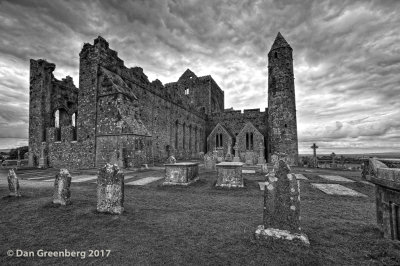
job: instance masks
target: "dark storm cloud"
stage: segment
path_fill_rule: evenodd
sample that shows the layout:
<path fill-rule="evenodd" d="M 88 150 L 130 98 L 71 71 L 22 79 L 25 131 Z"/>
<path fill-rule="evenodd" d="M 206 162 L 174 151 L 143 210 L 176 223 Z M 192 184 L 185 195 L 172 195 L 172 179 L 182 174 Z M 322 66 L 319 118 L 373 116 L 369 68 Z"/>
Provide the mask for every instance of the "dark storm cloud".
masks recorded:
<path fill-rule="evenodd" d="M 153 1 L 0 1 L 0 122 L 2 126 L 0 137 L 9 137 L 14 130 L 25 131 L 27 136 L 27 120 L 30 58 L 44 58 L 58 65 L 54 74 L 58 79 L 70 74 L 78 87 L 78 76 L 79 52 L 84 42 L 92 42 L 99 34 L 108 40 L 112 49 L 116 50 L 127 66 L 141 66 L 152 81 L 157 78 L 164 83 L 175 81 L 188 67 L 199 76 L 211 74 L 214 79 L 225 92 L 225 106 L 237 109 L 266 108 L 267 104 L 267 54 L 279 30 L 294 49 L 294 61 L 298 124 L 300 144 L 300 152 L 311 152 L 309 143 L 316 142 L 336 152 L 371 148 L 376 146 L 399 148 L 395 144 L 398 139 L 393 136 L 400 132 L 396 118 L 400 100 L 400 36 L 397 31 L 400 26 L 400 1 L 394 1 L 238 1 L 189 1 L 185 0 Z"/>

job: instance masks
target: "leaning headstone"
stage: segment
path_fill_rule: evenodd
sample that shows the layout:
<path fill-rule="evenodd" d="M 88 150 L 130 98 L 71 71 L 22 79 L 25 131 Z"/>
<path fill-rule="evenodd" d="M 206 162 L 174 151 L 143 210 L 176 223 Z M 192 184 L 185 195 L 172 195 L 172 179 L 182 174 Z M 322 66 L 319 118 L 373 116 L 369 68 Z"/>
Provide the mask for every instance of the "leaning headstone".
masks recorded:
<path fill-rule="evenodd" d="M 17 176 L 13 168 L 9 170 L 8 178 L 9 196 L 19 197 L 21 196 L 19 190 L 19 181 Z"/>
<path fill-rule="evenodd" d="M 171 155 L 171 157 L 170 155 L 166 162 L 168 164 L 175 164 L 176 162 L 176 161 L 175 157 Z"/>
<path fill-rule="evenodd" d="M 117 165 L 107 164 L 99 170 L 97 182 L 97 212 L 104 212 L 114 214 L 121 214 L 124 210 L 123 204 L 124 200 L 124 175 Z"/>
<path fill-rule="evenodd" d="M 257 238 L 267 238 L 293 240 L 299 240 L 305 244 L 309 245 L 308 237 L 302 233 L 300 225 L 300 194 L 299 183 L 294 175 L 290 173 L 290 168 L 284 160 L 281 159 L 275 163 L 274 168 L 268 175 L 268 179 L 265 183 L 264 198 L 264 202 L 263 225 L 258 226 L 255 234 Z"/>
<path fill-rule="evenodd" d="M 54 204 L 66 205 L 71 204 L 71 200 L 70 198 L 71 194 L 70 190 L 71 180 L 71 176 L 67 169 L 60 169 L 59 173 L 56 175 L 54 184 L 53 201 Z"/>

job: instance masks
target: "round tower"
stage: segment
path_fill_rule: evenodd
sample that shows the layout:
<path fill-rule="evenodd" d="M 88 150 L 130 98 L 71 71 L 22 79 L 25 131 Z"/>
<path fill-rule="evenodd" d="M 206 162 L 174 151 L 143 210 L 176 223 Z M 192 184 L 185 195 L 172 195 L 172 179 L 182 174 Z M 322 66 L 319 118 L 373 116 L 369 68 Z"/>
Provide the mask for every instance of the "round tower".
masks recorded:
<path fill-rule="evenodd" d="M 292 56 L 293 50 L 279 32 L 268 54 L 268 127 L 269 159 L 272 154 L 285 154 L 287 158 L 287 162 L 291 165 L 297 165 L 298 159 L 298 148 L 297 127 L 296 116 L 295 93 L 293 67 L 293 58 Z"/>

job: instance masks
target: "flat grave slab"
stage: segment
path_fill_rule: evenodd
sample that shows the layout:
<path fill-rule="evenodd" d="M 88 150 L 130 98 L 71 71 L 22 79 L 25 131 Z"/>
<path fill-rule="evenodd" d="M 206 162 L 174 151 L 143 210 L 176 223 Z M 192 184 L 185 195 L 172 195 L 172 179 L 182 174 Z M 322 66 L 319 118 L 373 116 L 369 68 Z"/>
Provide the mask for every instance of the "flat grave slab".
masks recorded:
<path fill-rule="evenodd" d="M 126 183 L 125 185 L 130 185 L 141 186 L 146 185 L 148 184 L 164 178 L 165 177 L 147 177 L 145 178 L 144 178 L 137 180 Z"/>
<path fill-rule="evenodd" d="M 293 174 L 295 175 L 297 180 L 307 180 L 309 179 L 302 174 Z"/>
<path fill-rule="evenodd" d="M 322 178 L 326 179 L 330 181 L 341 182 L 355 182 L 355 181 L 341 176 L 331 175 L 318 175 Z"/>
<path fill-rule="evenodd" d="M 254 174 L 257 172 L 254 170 L 243 169 L 242 172 L 244 174 Z"/>
<path fill-rule="evenodd" d="M 361 197 L 367 197 L 367 196 L 352 189 L 351 189 L 339 184 L 320 184 L 312 183 L 312 186 L 317 188 L 323 192 L 330 195 L 348 196 Z"/>
<path fill-rule="evenodd" d="M 71 182 L 74 183 L 78 183 L 87 181 L 97 179 L 97 176 L 79 176 L 75 178 L 73 176 Z"/>
<path fill-rule="evenodd" d="M 43 177 L 38 177 L 26 178 L 26 180 L 36 180 L 46 178 L 47 178 L 49 177 L 45 177 L 41 176 Z"/>

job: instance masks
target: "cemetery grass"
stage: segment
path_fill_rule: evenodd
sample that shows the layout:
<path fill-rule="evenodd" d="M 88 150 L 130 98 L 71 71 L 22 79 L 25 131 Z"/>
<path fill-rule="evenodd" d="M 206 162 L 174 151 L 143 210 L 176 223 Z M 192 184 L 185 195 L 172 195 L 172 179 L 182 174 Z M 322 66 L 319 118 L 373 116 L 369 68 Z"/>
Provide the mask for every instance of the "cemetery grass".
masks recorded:
<path fill-rule="evenodd" d="M 257 181 L 263 181 L 262 175 L 245 175 L 247 186 L 243 189 L 216 189 L 211 186 L 215 181 L 215 172 L 202 172 L 198 182 L 188 187 L 161 187 L 162 180 L 143 187 L 125 186 L 125 213 L 119 216 L 96 213 L 96 184 L 72 184 L 72 205 L 64 206 L 55 206 L 51 203 L 52 187 L 26 187 L 21 189 L 22 197 L 17 199 L 6 197 L 0 198 L 1 214 L 0 230 L 2 237 L 0 244 L 0 265 L 12 265 L 23 264 L 36 265 L 119 264 L 140 265 L 300 265 L 400 265 L 400 244 L 389 240 L 382 239 L 375 224 L 374 187 L 358 182 L 344 185 L 368 196 L 367 198 L 359 198 L 327 195 L 311 186 L 312 182 L 326 182 L 317 176 L 316 172 L 306 172 L 300 168 L 295 171 L 304 174 L 311 181 L 301 181 L 301 205 L 302 227 L 310 239 L 311 247 L 285 241 L 257 241 L 254 237 L 255 228 L 262 223 L 262 198 L 263 192 L 259 190 Z M 35 252 L 40 249 L 50 251 L 86 251 L 86 258 L 40 258 L 36 256 L 27 258 L 7 257 L 6 251 L 18 249 Z M 349 172 L 320 170 L 320 174 L 334 174 L 358 180 L 361 172 Z M 108 257 L 88 257 L 90 250 L 111 250 Z M 7 186 L 1 185 L 0 195 L 8 195 Z"/>

